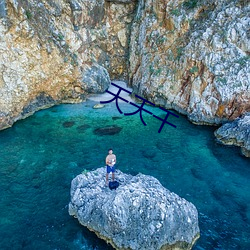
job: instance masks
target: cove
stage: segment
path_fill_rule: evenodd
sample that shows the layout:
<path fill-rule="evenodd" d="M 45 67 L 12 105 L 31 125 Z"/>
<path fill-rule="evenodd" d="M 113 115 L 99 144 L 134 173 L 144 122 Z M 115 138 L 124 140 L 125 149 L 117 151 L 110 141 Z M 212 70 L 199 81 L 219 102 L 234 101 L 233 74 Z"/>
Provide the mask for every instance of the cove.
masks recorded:
<path fill-rule="evenodd" d="M 126 116 L 119 114 L 114 103 L 110 103 L 102 109 L 93 109 L 92 106 L 98 102 L 88 100 L 86 103 L 55 106 L 49 109 L 37 112 L 33 116 L 18 122 L 11 128 L 0 132 L 0 187 L 1 191 L 0 214 L 0 249 L 66 249 L 111 250 L 112 248 L 86 229 L 79 225 L 76 219 L 70 217 L 68 213 L 69 192 L 71 180 L 82 171 L 91 170 L 104 165 L 108 148 L 112 147 L 117 157 L 117 166 L 121 171 L 135 175 L 140 172 L 156 177 L 166 188 L 193 203 L 198 210 L 201 235 L 194 249 L 198 250 L 207 249 L 250 249 L 250 243 L 250 191 L 250 160 L 240 155 L 239 149 L 235 147 L 226 147 L 216 143 L 213 134 L 216 127 L 195 126 L 182 116 L 168 120 L 175 124 L 177 129 L 165 124 L 160 134 L 157 132 L 162 122 L 143 112 L 143 118 L 147 125 L 143 125 L 138 114 L 133 116 Z M 109 126 L 115 128 L 117 132 L 104 134 L 93 132 Z M 164 118 L 166 113 L 157 108 L 147 106 L 155 115 Z M 122 112 L 132 112 L 137 109 L 125 103 L 120 105 Z"/>

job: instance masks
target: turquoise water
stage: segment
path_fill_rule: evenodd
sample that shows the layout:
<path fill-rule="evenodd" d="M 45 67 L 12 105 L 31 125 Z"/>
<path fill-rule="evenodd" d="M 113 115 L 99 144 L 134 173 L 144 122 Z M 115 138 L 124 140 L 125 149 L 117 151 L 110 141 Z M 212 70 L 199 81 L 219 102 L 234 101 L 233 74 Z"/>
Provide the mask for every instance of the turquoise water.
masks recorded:
<path fill-rule="evenodd" d="M 64 249 L 111 250 L 112 248 L 93 234 L 78 224 L 77 220 L 68 215 L 67 205 L 70 199 L 69 193 L 71 180 L 85 169 L 91 170 L 104 165 L 104 161 L 108 148 L 113 147 L 118 160 L 117 167 L 124 172 L 133 174 L 142 173 L 151 175 L 159 179 L 165 187 L 192 202 L 198 208 L 201 236 L 194 249 L 198 250 L 207 249 L 250 249 L 250 181 L 250 160 L 241 156 L 238 148 L 222 146 L 216 143 L 213 134 L 215 127 L 196 126 L 188 122 L 185 117 L 176 118 L 171 116 L 170 122 L 176 125 L 176 129 L 166 124 L 161 133 L 157 132 L 161 124 L 159 120 L 147 114 L 143 114 L 147 126 L 142 125 L 139 115 L 129 116 L 120 115 L 113 102 L 102 109 L 94 110 L 92 100 L 82 104 L 62 105 L 38 112 L 31 117 L 18 122 L 11 128 L 0 132 L 0 187 L 1 191 L 0 214 L 0 249 Z M 115 125 L 122 128 L 118 134 L 101 136 L 93 133 L 93 130 L 107 125 Z M 147 107 L 156 115 L 164 117 L 165 113 L 159 109 Z M 130 105 L 122 105 L 122 110 L 126 112 L 136 110 Z"/>

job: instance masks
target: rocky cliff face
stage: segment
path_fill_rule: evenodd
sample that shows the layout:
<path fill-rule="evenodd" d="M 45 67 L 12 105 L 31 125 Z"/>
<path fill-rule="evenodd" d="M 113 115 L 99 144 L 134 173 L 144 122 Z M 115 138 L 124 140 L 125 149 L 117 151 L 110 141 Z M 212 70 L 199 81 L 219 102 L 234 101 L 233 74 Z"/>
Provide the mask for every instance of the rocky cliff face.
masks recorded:
<path fill-rule="evenodd" d="M 236 145 L 241 147 L 241 153 L 247 157 L 250 157 L 250 113 L 246 113 L 243 117 L 237 119 L 230 123 L 225 124 L 215 131 L 215 135 L 218 139 L 218 140 L 224 144 L 229 145 Z"/>
<path fill-rule="evenodd" d="M 250 7 L 247 1 L 219 0 L 214 1 L 202 0 L 171 0 L 167 1 L 163 0 L 154 1 L 150 0 L 140 0 L 132 30 L 130 52 L 130 78 L 131 84 L 136 92 L 156 104 L 175 109 L 187 115 L 194 122 L 201 124 L 210 124 L 219 123 L 224 120 L 237 118 L 240 114 L 250 110 L 250 50 L 249 31 L 250 19 L 249 15 Z"/>
<path fill-rule="evenodd" d="M 71 201 L 69 205 L 69 213 L 78 219 L 80 223 L 96 233 L 101 238 L 112 244 L 115 249 L 145 250 L 180 249 L 190 249 L 199 236 L 198 218 L 198 214 L 194 205 L 166 189 L 153 177 L 140 174 L 136 176 L 126 175 L 119 171 L 115 174 L 121 185 L 115 190 L 110 190 L 105 185 L 105 168 L 100 168 L 94 171 L 79 175 L 73 179 L 71 186 Z"/>
<path fill-rule="evenodd" d="M 17 120 L 31 114 L 38 109 L 62 102 L 77 102 L 83 100 L 88 93 L 100 93 L 109 87 L 110 77 L 123 79 L 127 77 L 128 38 L 135 5 L 135 1 L 112 1 L 96 0 L 92 1 L 76 0 L 49 1 L 25 0 L 2 0 L 0 6 L 0 129 L 10 126 Z"/>

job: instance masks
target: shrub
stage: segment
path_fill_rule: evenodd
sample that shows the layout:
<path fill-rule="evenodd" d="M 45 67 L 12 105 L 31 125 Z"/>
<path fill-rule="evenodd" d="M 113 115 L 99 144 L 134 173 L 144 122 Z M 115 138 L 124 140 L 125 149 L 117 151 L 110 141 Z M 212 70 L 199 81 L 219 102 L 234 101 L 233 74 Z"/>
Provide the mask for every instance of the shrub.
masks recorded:
<path fill-rule="evenodd" d="M 187 9 L 192 9 L 196 7 L 198 2 L 198 0 L 187 0 L 183 3 L 183 7 L 185 7 Z"/>
<path fill-rule="evenodd" d="M 191 73 L 195 73 L 199 71 L 197 70 L 199 70 L 197 66 L 193 66 L 189 71 Z"/>
<path fill-rule="evenodd" d="M 32 17 L 32 15 L 30 11 L 28 10 L 26 10 L 25 13 L 27 17 L 27 19 L 31 19 Z"/>

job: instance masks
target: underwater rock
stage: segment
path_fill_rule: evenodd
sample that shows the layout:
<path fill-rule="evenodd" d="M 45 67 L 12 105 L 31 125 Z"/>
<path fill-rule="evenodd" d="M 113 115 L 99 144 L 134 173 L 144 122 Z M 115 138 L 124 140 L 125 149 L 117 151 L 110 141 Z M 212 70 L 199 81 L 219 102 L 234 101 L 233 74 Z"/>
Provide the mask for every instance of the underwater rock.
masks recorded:
<path fill-rule="evenodd" d="M 143 156 L 144 157 L 150 159 L 154 158 L 156 156 L 157 152 L 156 151 L 152 149 L 148 150 L 149 149 L 144 149 L 142 150 L 141 151 L 141 152 Z"/>
<path fill-rule="evenodd" d="M 86 130 L 91 127 L 90 125 L 86 124 L 82 125 L 81 125 L 76 128 L 79 133 L 81 133 L 85 131 Z"/>
<path fill-rule="evenodd" d="M 63 127 L 66 128 L 72 127 L 75 123 L 74 121 L 67 121 L 63 123 Z"/>
<path fill-rule="evenodd" d="M 250 111 L 243 116 L 244 117 L 238 118 L 232 122 L 228 123 L 225 124 L 215 131 L 215 135 L 220 142 L 227 145 L 236 145 L 241 147 L 241 151 L 245 156 L 250 157 Z"/>
<path fill-rule="evenodd" d="M 199 238 L 198 213 L 194 205 L 163 187 L 158 180 L 153 177 L 147 175 L 139 174 L 135 176 L 125 174 L 118 170 L 116 173 L 116 179 L 121 185 L 115 190 L 111 190 L 105 186 L 105 168 L 99 168 L 99 169 L 79 175 L 71 181 L 71 201 L 69 205 L 69 214 L 77 218 L 80 223 L 91 231 L 93 231 L 101 238 L 112 245 L 116 249 L 146 250 L 173 249 L 191 249 L 196 240 Z"/>
<path fill-rule="evenodd" d="M 94 134 L 102 136 L 103 135 L 114 135 L 119 133 L 122 129 L 122 128 L 116 125 L 111 125 L 113 126 L 107 126 L 100 128 L 98 128 L 93 131 L 94 133 Z"/>
<path fill-rule="evenodd" d="M 114 116 L 113 115 L 112 120 L 115 120 L 122 119 L 122 117 Z"/>

